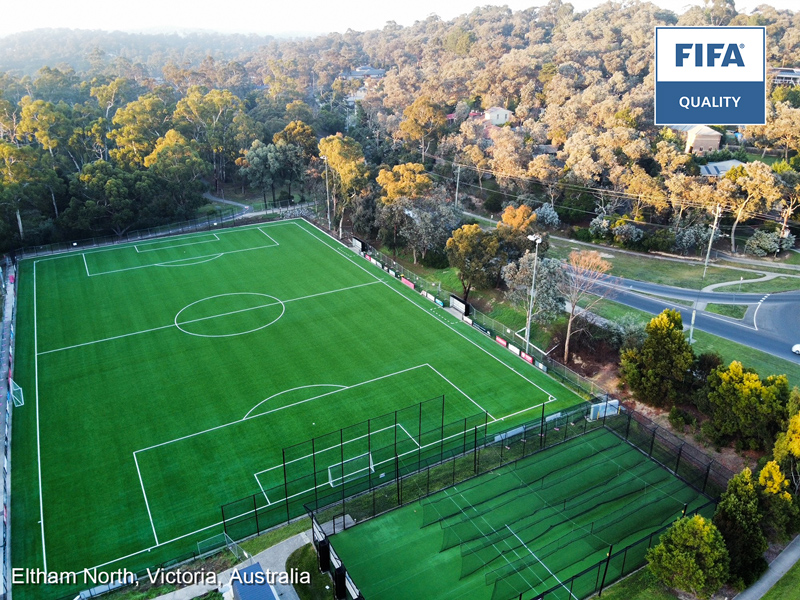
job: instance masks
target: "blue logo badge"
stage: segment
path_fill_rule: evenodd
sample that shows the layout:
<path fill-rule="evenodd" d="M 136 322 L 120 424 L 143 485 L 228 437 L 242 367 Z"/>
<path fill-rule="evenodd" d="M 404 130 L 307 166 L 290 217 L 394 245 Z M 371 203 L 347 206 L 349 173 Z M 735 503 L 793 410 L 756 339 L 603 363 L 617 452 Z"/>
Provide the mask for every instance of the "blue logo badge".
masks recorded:
<path fill-rule="evenodd" d="M 655 125 L 669 125 L 724 124 L 735 125 L 766 124 L 766 90 L 765 27 L 655 27 Z"/>

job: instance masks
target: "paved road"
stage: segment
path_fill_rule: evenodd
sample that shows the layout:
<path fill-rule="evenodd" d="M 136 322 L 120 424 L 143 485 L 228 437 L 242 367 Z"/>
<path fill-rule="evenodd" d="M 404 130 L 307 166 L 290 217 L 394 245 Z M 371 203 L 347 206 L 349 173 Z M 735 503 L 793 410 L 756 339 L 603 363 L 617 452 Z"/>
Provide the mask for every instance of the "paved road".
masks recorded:
<path fill-rule="evenodd" d="M 695 328 L 800 364 L 800 356 L 791 353 L 791 346 L 800 342 L 800 291 L 765 294 L 750 294 L 727 292 L 697 291 L 609 276 L 601 285 L 611 289 L 610 297 L 616 302 L 656 315 L 668 307 L 680 311 L 685 324 L 690 325 L 693 308 L 669 301 L 673 299 L 695 302 L 713 302 L 719 304 L 747 304 L 751 305 L 744 319 L 738 320 L 702 311 L 696 311 Z M 652 294 L 658 298 L 641 294 Z"/>

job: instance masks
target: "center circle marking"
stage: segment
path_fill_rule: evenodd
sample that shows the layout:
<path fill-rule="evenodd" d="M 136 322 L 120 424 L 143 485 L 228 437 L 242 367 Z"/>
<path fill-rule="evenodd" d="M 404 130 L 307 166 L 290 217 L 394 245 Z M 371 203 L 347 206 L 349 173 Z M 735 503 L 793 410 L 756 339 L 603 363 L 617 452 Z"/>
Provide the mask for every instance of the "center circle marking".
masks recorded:
<path fill-rule="evenodd" d="M 175 326 L 181 331 L 187 334 L 199 337 L 214 338 L 232 337 L 254 332 L 265 328 L 273 324 L 281 318 L 285 312 L 285 303 L 276 297 L 262 293 L 246 292 L 235 292 L 206 297 L 191 303 L 180 310 L 176 315 L 174 321 Z M 227 334 L 207 334 L 197 333 L 184 328 L 185 325 L 241 312 L 256 310 L 272 305 L 280 305 L 281 309 L 280 314 L 267 323 L 251 329 L 244 331 Z M 275 301 L 265 306 L 246 308 L 220 314 L 182 322 L 179 321 L 181 314 L 188 309 L 200 303 L 228 296 L 258 296 Z"/>

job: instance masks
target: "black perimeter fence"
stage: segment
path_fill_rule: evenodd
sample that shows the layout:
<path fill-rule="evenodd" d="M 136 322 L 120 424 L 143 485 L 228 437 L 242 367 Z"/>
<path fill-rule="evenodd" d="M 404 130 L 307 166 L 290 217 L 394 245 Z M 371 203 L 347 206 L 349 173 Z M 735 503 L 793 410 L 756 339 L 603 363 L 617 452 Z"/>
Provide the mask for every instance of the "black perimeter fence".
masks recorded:
<path fill-rule="evenodd" d="M 363 494 L 386 487 L 387 482 L 400 481 L 405 477 L 471 452 L 485 443 L 488 416 L 484 412 L 449 422 L 445 409 L 445 396 L 440 396 L 286 448 L 282 452 L 282 466 L 263 479 L 274 483 L 249 496 L 221 506 L 223 531 L 235 541 L 250 537 L 306 514 L 306 505 L 338 503 L 343 511 L 360 513 L 359 505 Z"/>
<path fill-rule="evenodd" d="M 593 406 L 586 404 L 551 415 L 490 437 L 479 438 L 476 431 L 472 441 L 439 456 L 437 462 L 426 461 L 417 472 L 397 473 L 393 480 L 380 479 L 378 484 L 350 497 L 319 497 L 305 506 L 312 519 L 321 570 L 330 572 L 334 580 L 335 598 L 356 600 L 363 597 L 336 553 L 328 536 L 462 482 L 601 428 L 609 430 L 707 498 L 708 502 L 688 514 L 700 514 L 708 518 L 712 516 L 719 498 L 734 473 L 637 412 L 607 404 L 607 415 L 595 420 L 588 420 Z M 607 558 L 543 593 L 521 593 L 518 600 L 563 600 L 585 598 L 642 566 L 648 549 L 657 543 L 670 524 L 615 552 L 612 546 Z"/>
<path fill-rule="evenodd" d="M 295 203 L 287 201 L 270 204 L 266 207 L 263 203 L 255 204 L 252 209 L 242 209 L 238 207 L 222 208 L 216 213 L 184 221 L 127 232 L 117 235 L 100 236 L 78 240 L 21 248 L 8 253 L 13 260 L 52 255 L 82 249 L 122 244 L 140 240 L 228 228 L 252 223 L 299 217 L 312 218 L 315 202 Z"/>

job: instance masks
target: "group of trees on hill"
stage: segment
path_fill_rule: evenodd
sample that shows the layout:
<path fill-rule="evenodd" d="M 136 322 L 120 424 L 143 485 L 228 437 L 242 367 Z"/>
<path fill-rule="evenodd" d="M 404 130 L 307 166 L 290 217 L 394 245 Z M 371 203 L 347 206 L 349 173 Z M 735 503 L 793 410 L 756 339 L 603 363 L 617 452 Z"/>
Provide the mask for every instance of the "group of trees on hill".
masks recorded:
<path fill-rule="evenodd" d="M 389 22 L 383 29 L 292 40 L 263 39 L 252 36 L 187 36 L 185 55 L 179 56 L 176 38 L 123 36 L 115 43 L 100 33 L 65 34 L 64 57 L 73 59 L 80 72 L 67 65 L 43 66 L 31 77 L 30 60 L 0 75 L 0 232 L 5 248 L 114 232 L 191 215 L 199 206 L 204 181 L 215 191 L 225 184 L 247 186 L 263 197 L 321 194 L 325 171 L 333 175 L 334 217 L 339 230 L 347 220 L 362 230 L 378 231 L 406 211 L 384 194 L 377 176 L 398 166 L 415 162 L 435 184 L 423 193 L 429 201 L 452 200 L 457 179 L 464 199 L 480 196 L 489 212 L 500 213 L 504 203 L 539 205 L 547 200 L 563 221 L 587 220 L 596 214 L 621 243 L 638 243 L 644 224 L 671 230 L 658 243 L 676 246 L 719 205 L 732 229 L 753 216 L 787 221 L 800 204 L 799 158 L 800 92 L 776 87 L 771 96 L 768 125 L 745 130 L 750 144 L 781 147 L 785 159 L 771 169 L 756 161 L 712 183 L 699 178 L 699 158 L 686 155 L 675 132 L 652 127 L 652 28 L 657 25 L 756 24 L 768 27 L 768 61 L 775 66 L 800 64 L 800 14 L 761 6 L 750 15 L 738 14 L 731 0 L 717 0 L 679 15 L 649 3 L 604 4 L 587 12 L 575 12 L 570 4 L 552 0 L 546 6 L 515 12 L 503 7 L 483 7 L 446 22 L 434 15 L 407 28 Z M 385 76 L 368 81 L 355 103 L 347 98 L 363 84 L 350 76 L 361 63 L 385 69 Z M 513 118 L 507 126 L 491 127 L 473 114 L 494 106 L 507 107 Z M 332 163 L 340 153 L 363 165 L 347 175 Z M 218 54 L 201 56 L 200 39 Z M 772 240 L 758 240 L 751 248 L 771 248 Z M 0 44 L 19 44 L 25 37 L 11 36 Z M 320 154 L 311 137 L 328 149 Z"/>

